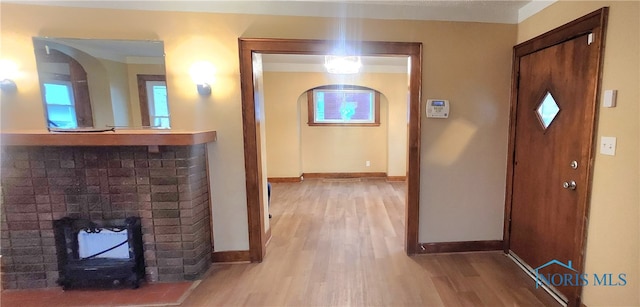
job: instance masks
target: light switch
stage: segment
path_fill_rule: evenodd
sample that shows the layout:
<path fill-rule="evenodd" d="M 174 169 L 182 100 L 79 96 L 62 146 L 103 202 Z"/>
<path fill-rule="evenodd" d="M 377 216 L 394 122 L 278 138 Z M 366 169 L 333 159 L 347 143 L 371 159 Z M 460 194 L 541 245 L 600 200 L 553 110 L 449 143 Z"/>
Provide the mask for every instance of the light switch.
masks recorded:
<path fill-rule="evenodd" d="M 610 108 L 616 107 L 617 90 L 605 90 L 604 95 L 603 103 L 603 107 Z"/>
<path fill-rule="evenodd" d="M 601 154 L 614 156 L 615 155 L 616 145 L 616 137 L 607 137 L 603 136 L 602 138 L 601 136 L 600 152 Z"/>

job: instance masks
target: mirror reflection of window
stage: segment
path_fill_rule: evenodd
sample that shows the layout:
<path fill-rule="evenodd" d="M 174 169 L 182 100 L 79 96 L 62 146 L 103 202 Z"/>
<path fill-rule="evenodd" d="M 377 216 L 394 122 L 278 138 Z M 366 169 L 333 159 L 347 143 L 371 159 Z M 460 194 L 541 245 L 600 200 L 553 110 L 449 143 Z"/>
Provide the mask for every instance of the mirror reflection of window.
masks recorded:
<path fill-rule="evenodd" d="M 45 43 L 36 45 L 35 53 L 38 61 L 38 70 L 46 116 L 47 116 L 47 126 L 51 128 L 59 128 L 72 129 L 82 127 L 93 127 L 92 111 L 87 82 L 87 73 L 83 66 L 74 58 L 55 48 L 62 48 L 58 45 L 53 43 Z"/>
<path fill-rule="evenodd" d="M 166 129 L 170 128 L 170 115 L 167 96 L 166 77 L 163 75 L 148 75 L 138 74 L 137 77 L 141 117 L 142 117 L 142 126 L 149 126 L 155 128 L 162 128 Z"/>
<path fill-rule="evenodd" d="M 50 127 L 63 128 L 77 128 L 76 111 L 73 96 L 73 90 L 71 82 L 59 81 L 50 81 L 43 84 L 45 94 L 44 94 L 48 117 L 48 123 Z"/>
<path fill-rule="evenodd" d="M 167 96 L 166 83 L 165 81 L 147 81 L 146 84 L 147 89 L 147 93 L 151 93 L 151 95 L 148 95 L 149 105 L 149 114 L 150 122 L 151 126 L 155 127 L 164 128 L 169 128 L 169 116 Z"/>
<path fill-rule="evenodd" d="M 168 109 L 166 83 L 149 89 L 150 109 L 146 99 L 146 86 L 141 90 L 135 76 L 142 74 L 158 77 L 150 81 L 165 81 L 164 46 L 160 41 L 34 37 L 33 41 L 46 124 L 49 128 L 70 129 L 96 129 L 115 127 L 122 129 L 138 129 L 142 126 L 166 129 L 170 128 L 170 113 Z M 145 107 L 141 109 L 143 102 L 138 99 L 141 91 L 145 93 Z"/>

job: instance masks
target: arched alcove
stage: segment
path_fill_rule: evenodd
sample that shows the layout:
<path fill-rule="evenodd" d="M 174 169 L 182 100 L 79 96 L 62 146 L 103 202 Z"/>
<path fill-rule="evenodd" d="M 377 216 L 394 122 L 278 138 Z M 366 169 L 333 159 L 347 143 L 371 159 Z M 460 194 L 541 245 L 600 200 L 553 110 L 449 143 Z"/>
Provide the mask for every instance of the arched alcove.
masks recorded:
<path fill-rule="evenodd" d="M 271 181 L 294 181 L 303 174 L 321 175 L 342 174 L 402 179 L 406 176 L 407 162 L 407 117 L 407 74 L 365 74 L 347 84 L 332 83 L 331 75 L 310 72 L 294 73 L 265 72 L 264 77 L 267 178 Z M 315 89 L 337 89 L 344 88 L 374 91 L 379 98 L 379 125 L 365 126 L 317 126 L 308 124 L 308 93 Z"/>

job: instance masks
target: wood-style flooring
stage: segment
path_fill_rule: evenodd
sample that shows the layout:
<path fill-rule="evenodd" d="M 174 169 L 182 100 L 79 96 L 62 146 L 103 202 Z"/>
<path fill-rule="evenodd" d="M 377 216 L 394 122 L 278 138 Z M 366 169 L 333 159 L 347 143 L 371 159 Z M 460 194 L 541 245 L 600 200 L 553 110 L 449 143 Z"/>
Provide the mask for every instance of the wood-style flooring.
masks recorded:
<path fill-rule="evenodd" d="M 5 307 L 78 307 L 97 306 L 101 307 L 118 306 L 129 306 L 133 307 L 152 306 L 175 306 L 180 304 L 199 283 L 195 282 L 157 283 L 143 283 L 141 287 L 137 289 L 124 288 L 106 289 L 78 289 L 65 291 L 60 288 L 6 290 L 0 291 L 0 306 Z"/>
<path fill-rule="evenodd" d="M 181 306 L 559 306 L 556 302 L 541 289 L 501 252 L 418 255 L 409 258 L 404 251 L 404 213 L 405 183 L 380 180 L 329 180 L 315 179 L 297 183 L 273 183 L 271 206 L 272 238 L 268 246 L 265 260 L 261 263 L 231 264 L 214 264 L 208 275 Z"/>

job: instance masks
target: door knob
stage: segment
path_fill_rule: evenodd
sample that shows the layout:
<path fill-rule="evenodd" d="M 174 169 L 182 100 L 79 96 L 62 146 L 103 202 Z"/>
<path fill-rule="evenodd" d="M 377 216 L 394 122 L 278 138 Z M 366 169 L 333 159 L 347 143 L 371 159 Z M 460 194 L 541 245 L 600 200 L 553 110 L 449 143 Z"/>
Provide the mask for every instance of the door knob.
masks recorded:
<path fill-rule="evenodd" d="M 577 185 L 575 181 L 571 180 L 572 181 L 567 181 L 563 183 L 563 188 L 573 190 L 575 190 Z"/>

